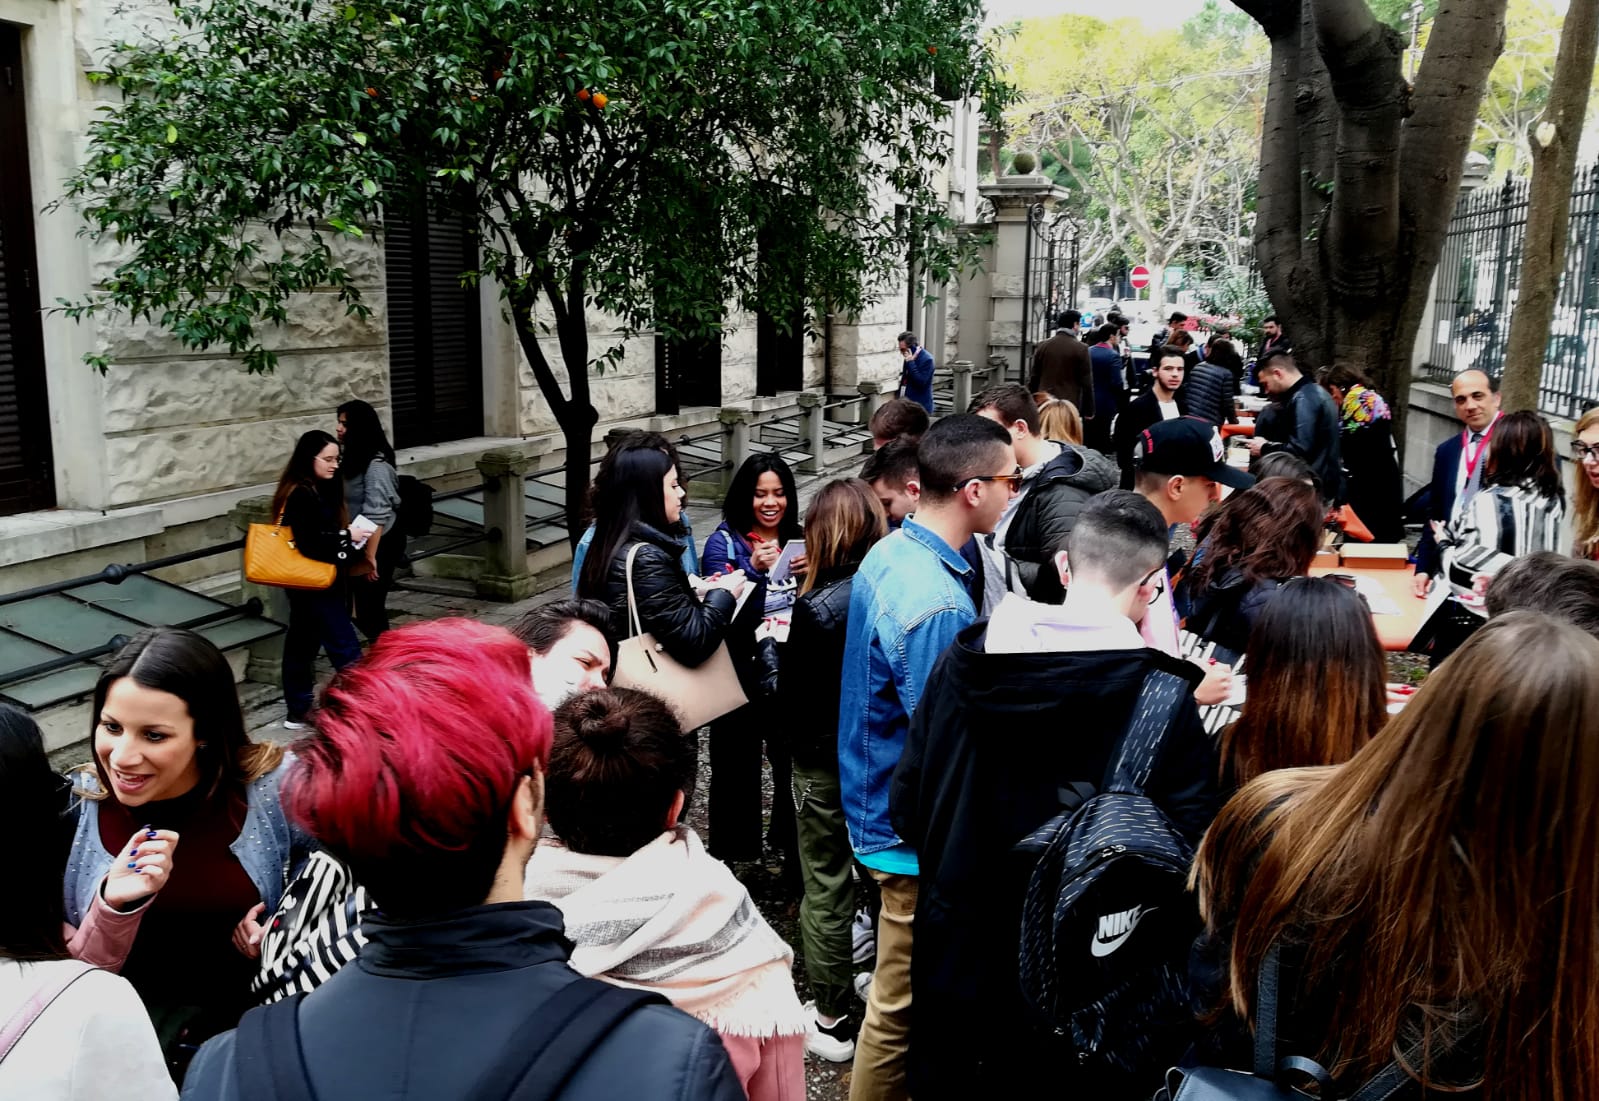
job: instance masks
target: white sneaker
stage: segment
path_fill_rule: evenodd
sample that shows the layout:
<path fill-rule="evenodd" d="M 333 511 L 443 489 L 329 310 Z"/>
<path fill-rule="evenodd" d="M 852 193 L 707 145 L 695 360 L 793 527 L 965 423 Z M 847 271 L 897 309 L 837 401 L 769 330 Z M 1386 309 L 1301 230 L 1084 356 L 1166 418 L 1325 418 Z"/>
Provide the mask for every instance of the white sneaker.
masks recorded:
<path fill-rule="evenodd" d="M 858 965 L 868 964 L 874 961 L 876 953 L 875 927 L 868 911 L 863 909 L 856 912 L 853 919 L 851 928 L 852 934 L 853 962 Z"/>
<path fill-rule="evenodd" d="M 854 989 L 858 997 L 864 1002 L 869 1000 L 869 994 L 873 978 L 873 972 L 868 971 L 856 974 L 853 981 Z"/>
<path fill-rule="evenodd" d="M 307 729 L 309 724 L 303 721 L 296 721 L 285 718 L 281 724 L 282 728 L 289 730 L 300 730 Z"/>
<path fill-rule="evenodd" d="M 842 1017 L 832 1026 L 824 1026 L 820 1023 L 815 1002 L 807 1002 L 804 1007 L 811 1020 L 805 1038 L 805 1049 L 807 1053 L 832 1063 L 844 1063 L 853 1060 L 855 1049 L 855 1024 L 848 1016 Z"/>

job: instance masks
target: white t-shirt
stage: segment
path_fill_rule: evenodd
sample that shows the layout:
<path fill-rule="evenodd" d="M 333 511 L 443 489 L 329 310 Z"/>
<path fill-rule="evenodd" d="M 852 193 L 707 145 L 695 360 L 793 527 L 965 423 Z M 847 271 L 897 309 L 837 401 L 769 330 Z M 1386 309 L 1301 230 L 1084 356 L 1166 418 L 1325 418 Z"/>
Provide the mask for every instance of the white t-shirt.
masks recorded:
<path fill-rule="evenodd" d="M 1180 415 L 1177 403 L 1174 400 L 1169 402 L 1163 402 L 1157 401 L 1161 414 L 1162 420 L 1166 420 L 1177 419 Z"/>

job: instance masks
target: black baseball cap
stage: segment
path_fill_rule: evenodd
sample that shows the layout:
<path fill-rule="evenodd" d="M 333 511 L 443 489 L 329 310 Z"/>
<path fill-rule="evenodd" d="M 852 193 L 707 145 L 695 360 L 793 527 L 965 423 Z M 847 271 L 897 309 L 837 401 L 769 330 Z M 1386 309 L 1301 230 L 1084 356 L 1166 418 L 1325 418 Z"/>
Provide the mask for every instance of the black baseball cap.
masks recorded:
<path fill-rule="evenodd" d="M 1229 466 L 1225 460 L 1225 449 L 1218 429 L 1208 421 L 1196 417 L 1184 416 L 1159 422 L 1141 432 L 1134 450 L 1134 461 L 1138 470 L 1173 476 L 1195 477 L 1202 476 L 1234 489 L 1244 490 L 1254 485 L 1255 479 L 1245 471 Z"/>

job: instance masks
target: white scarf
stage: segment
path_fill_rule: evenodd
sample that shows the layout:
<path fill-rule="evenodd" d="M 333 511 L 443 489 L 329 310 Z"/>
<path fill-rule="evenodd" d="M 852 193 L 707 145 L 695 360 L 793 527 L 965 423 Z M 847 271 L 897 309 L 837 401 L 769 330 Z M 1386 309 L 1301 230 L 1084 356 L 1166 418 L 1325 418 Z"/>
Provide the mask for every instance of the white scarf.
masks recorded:
<path fill-rule="evenodd" d="M 744 887 L 723 863 L 708 855 L 694 830 L 679 825 L 625 858 L 578 854 L 546 833 L 527 867 L 525 897 L 550 901 L 563 911 L 567 935 L 576 945 L 570 964 L 583 975 L 662 994 L 678 1007 L 725 1035 L 757 1037 L 804 1034 L 808 1024 L 791 979 L 792 950 L 764 920 Z"/>

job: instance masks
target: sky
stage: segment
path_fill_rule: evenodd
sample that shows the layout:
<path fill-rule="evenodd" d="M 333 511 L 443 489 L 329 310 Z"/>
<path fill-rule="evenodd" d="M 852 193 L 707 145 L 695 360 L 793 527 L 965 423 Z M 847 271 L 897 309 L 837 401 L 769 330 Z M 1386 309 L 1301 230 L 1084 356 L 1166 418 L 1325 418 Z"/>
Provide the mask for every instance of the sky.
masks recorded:
<path fill-rule="evenodd" d="M 1129 0 L 1119 3 L 1102 0 L 985 0 L 990 23 L 1005 23 L 1024 18 L 1062 14 L 1076 14 L 1103 17 L 1135 17 L 1152 26 L 1175 28 L 1203 7 L 1203 0 Z"/>

